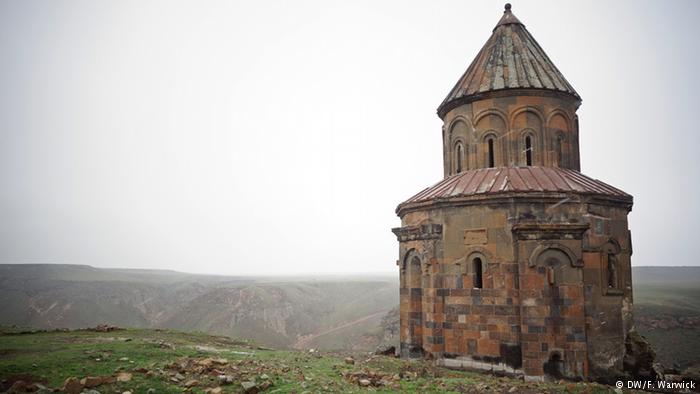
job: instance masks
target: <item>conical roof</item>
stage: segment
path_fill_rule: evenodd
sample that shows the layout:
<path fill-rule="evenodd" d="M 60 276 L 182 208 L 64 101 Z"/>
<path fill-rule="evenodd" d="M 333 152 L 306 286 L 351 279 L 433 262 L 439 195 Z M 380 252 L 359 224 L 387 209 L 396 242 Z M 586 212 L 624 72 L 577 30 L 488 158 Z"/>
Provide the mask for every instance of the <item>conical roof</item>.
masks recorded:
<path fill-rule="evenodd" d="M 451 109 L 465 102 L 472 101 L 487 92 L 511 89 L 538 89 L 556 91 L 572 95 L 578 100 L 580 97 L 549 58 L 525 27 L 511 11 L 511 4 L 506 4 L 504 14 L 494 29 L 490 37 L 466 71 L 438 108 L 438 114 L 442 117 Z"/>

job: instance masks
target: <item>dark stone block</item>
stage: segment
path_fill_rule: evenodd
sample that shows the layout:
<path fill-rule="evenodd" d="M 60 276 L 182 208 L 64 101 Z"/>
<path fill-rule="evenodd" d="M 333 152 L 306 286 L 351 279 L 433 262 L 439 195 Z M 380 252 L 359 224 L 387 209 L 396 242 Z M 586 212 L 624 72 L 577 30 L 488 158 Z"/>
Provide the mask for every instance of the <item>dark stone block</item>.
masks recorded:
<path fill-rule="evenodd" d="M 540 326 L 528 325 L 528 333 L 546 333 L 546 327 L 542 326 Z"/>
<path fill-rule="evenodd" d="M 467 352 L 472 355 L 477 353 L 477 341 L 474 339 L 468 339 L 467 344 Z"/>
<path fill-rule="evenodd" d="M 455 305 L 449 304 L 445 306 L 445 313 L 449 315 L 450 314 L 469 314 L 470 312 L 470 306 L 468 305 L 454 304 Z"/>
<path fill-rule="evenodd" d="M 515 311 L 513 307 L 509 306 L 498 305 L 494 307 L 495 313 L 497 315 L 514 315 Z"/>
<path fill-rule="evenodd" d="M 501 343 L 499 348 L 500 358 L 503 361 L 508 365 L 515 369 L 521 368 L 522 364 L 522 347 L 518 344 L 505 344 Z M 499 362 L 499 360 L 495 362 Z"/>
<path fill-rule="evenodd" d="M 472 312 L 473 314 L 482 315 L 493 315 L 493 306 L 491 305 L 473 305 L 472 308 Z"/>

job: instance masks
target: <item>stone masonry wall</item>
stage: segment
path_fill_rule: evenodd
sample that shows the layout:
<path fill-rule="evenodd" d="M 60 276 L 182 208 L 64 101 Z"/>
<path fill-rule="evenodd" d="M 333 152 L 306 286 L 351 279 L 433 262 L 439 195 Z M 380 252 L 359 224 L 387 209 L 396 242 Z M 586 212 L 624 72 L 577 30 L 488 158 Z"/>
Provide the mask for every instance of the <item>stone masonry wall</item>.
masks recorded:
<path fill-rule="evenodd" d="M 525 139 L 529 135 L 531 140 L 532 165 L 560 167 L 580 170 L 578 122 L 575 112 L 579 103 L 570 96 L 543 95 L 499 97 L 477 101 L 457 107 L 446 114 L 443 127 L 443 160 L 445 177 L 458 173 L 458 156 L 461 156 L 463 170 L 489 167 L 487 156 L 489 138 L 494 138 L 495 167 L 527 165 Z"/>
<path fill-rule="evenodd" d="M 618 351 L 631 324 L 631 284 L 629 262 L 630 249 L 626 218 L 628 208 L 592 201 L 570 202 L 556 205 L 564 196 L 510 199 L 508 205 L 498 199 L 460 206 L 446 206 L 405 213 L 402 219 L 402 227 L 395 230 L 400 241 L 401 309 L 401 356 L 406 357 L 433 356 L 445 365 L 487 369 L 522 374 L 539 380 L 546 375 L 585 379 L 600 368 L 621 366 L 622 351 Z M 608 255 L 616 263 L 619 284 L 615 289 L 607 286 Z M 482 288 L 475 288 L 475 258 L 483 263 Z M 603 348 L 616 350 L 601 354 Z"/>

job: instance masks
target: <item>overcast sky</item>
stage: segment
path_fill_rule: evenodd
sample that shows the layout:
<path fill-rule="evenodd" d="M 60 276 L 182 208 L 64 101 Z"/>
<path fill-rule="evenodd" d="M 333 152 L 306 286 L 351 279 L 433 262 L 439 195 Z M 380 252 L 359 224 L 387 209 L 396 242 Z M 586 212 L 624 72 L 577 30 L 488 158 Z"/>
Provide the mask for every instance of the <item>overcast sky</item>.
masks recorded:
<path fill-rule="evenodd" d="M 399 246 L 390 229 L 401 225 L 393 210 L 399 202 L 442 179 L 441 122 L 434 111 L 491 34 L 503 11 L 503 2 L 489 1 L 158 1 L 0 1 L 0 263 L 45 262 L 87 264 L 99 267 L 165 268 L 197 273 L 262 274 L 394 271 Z M 633 265 L 697 265 L 700 131 L 698 127 L 700 45 L 697 40 L 699 1 L 513 1 L 513 10 L 584 100 L 579 112 L 582 172 L 633 194 L 636 203 L 629 217 L 634 246 Z"/>

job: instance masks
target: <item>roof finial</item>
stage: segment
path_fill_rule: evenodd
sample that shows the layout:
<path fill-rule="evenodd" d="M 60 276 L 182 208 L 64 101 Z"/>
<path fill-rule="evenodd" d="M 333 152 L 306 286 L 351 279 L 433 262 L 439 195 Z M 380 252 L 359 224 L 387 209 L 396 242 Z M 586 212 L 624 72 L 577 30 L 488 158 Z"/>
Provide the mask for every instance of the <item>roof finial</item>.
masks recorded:
<path fill-rule="evenodd" d="M 512 7 L 510 3 L 506 3 L 505 6 L 505 12 L 510 12 L 511 8 Z"/>

